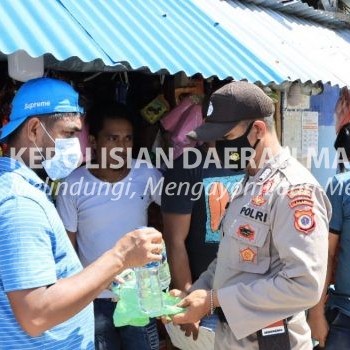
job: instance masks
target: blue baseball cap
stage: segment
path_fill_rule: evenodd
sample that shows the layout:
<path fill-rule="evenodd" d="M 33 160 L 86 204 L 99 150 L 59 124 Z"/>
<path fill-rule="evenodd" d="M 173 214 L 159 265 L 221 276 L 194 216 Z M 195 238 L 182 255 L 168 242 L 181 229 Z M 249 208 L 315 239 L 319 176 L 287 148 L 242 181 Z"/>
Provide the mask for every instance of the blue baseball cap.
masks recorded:
<path fill-rule="evenodd" d="M 22 85 L 16 94 L 12 102 L 12 108 L 8 123 L 0 129 L 0 140 L 4 140 L 6 138 L 31 116 L 36 116 L 55 113 L 75 113 L 73 112 L 83 113 L 83 108 L 78 104 L 79 97 L 78 93 L 67 83 L 60 80 L 49 78 L 38 78 L 30 80 Z"/>

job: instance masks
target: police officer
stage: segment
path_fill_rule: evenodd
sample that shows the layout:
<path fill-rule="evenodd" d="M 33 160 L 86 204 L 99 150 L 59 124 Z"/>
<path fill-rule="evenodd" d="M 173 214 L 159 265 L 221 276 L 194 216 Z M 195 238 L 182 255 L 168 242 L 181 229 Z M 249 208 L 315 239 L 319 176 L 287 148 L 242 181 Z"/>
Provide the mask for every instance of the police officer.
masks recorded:
<path fill-rule="evenodd" d="M 215 349 L 266 349 L 301 350 L 312 349 L 310 330 L 307 324 L 304 311 L 319 302 L 325 280 L 327 264 L 328 221 L 331 214 L 330 204 L 324 192 L 314 177 L 280 145 L 274 126 L 274 106 L 272 101 L 258 86 L 245 82 L 231 82 L 215 92 L 211 97 L 207 112 L 206 123 L 188 135 L 201 141 L 216 140 L 217 153 L 225 167 L 235 170 L 246 168 L 246 175 L 240 187 L 233 197 L 222 223 L 222 236 L 217 257 L 191 288 L 191 292 L 180 302 L 180 306 L 186 307 L 186 311 L 173 317 L 174 324 L 195 323 L 205 315 L 217 312 L 220 318 L 215 337 Z M 172 291 L 176 295 L 180 291 Z"/>
<path fill-rule="evenodd" d="M 327 350 L 350 349 L 350 281 L 349 277 L 350 257 L 350 207 L 349 194 L 348 190 L 350 185 L 350 171 L 346 167 L 350 159 L 350 123 L 347 123 L 337 130 L 337 137 L 334 145 L 339 156 L 339 168 L 340 172 L 333 176 L 327 186 L 327 194 L 330 200 L 333 210 L 329 232 L 328 265 L 326 282 L 322 297 L 319 303 L 308 311 L 308 320 L 311 330 L 313 339 L 319 343 L 319 347 Z M 336 107 L 336 120 L 343 120 L 348 116 L 348 109 L 343 119 L 339 106 L 342 100 L 341 96 Z M 348 88 L 343 92 L 348 95 Z"/>

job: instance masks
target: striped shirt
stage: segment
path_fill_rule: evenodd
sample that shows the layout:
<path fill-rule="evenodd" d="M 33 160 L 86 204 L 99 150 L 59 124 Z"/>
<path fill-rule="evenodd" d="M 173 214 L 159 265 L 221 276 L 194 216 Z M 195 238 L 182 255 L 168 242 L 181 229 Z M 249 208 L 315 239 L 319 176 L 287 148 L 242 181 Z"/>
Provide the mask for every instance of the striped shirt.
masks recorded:
<path fill-rule="evenodd" d="M 91 304 L 71 318 L 36 337 L 31 337 L 24 331 L 16 320 L 7 296 L 8 292 L 46 286 L 54 284 L 57 280 L 71 276 L 83 269 L 69 240 L 63 225 L 49 196 L 49 187 L 30 169 L 23 164 L 10 158 L 0 157 L 0 350 L 39 349 L 47 350 L 52 349 L 62 350 L 67 349 L 94 349 L 94 329 L 93 310 Z"/>

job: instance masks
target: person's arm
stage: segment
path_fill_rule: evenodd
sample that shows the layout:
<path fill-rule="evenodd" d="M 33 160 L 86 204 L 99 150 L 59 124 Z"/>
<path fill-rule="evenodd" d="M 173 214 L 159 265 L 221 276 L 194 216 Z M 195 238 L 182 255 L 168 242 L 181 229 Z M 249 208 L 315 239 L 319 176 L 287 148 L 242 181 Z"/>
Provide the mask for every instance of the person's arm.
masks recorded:
<path fill-rule="evenodd" d="M 334 269 L 337 248 L 339 241 L 339 235 L 330 232 L 329 235 L 328 261 L 327 270 L 327 274 L 324 289 L 319 303 L 312 308 L 308 311 L 308 322 L 311 329 L 311 334 L 313 339 L 319 341 L 320 347 L 324 347 L 328 332 L 329 327 L 327 321 L 325 317 L 325 307 L 327 296 L 327 291 L 330 284 L 332 280 L 332 276 Z"/>
<path fill-rule="evenodd" d="M 172 280 L 172 287 L 184 291 L 188 291 L 192 284 L 192 280 L 188 256 L 185 243 L 189 231 L 191 219 L 191 214 L 183 214 L 163 213 L 164 240 L 165 240 L 169 264 Z"/>
<path fill-rule="evenodd" d="M 75 250 L 77 250 L 77 240 L 76 236 L 77 232 L 75 232 L 67 231 L 67 234 Z"/>
<path fill-rule="evenodd" d="M 53 252 L 55 248 L 54 244 L 58 243 L 62 246 L 69 248 L 69 243 L 63 232 L 52 231 L 51 223 L 59 220 L 58 215 L 48 222 L 47 214 L 39 204 L 26 197 L 20 197 L 7 200 L 1 204 L 2 218 L 0 225 L 0 270 L 3 288 L 8 297 L 15 316 L 22 328 L 31 336 L 36 336 L 68 319 L 88 305 L 95 297 L 111 283 L 116 275 L 126 268 L 143 265 L 148 262 L 161 259 L 162 237 L 160 233 L 154 229 L 150 228 L 134 231 L 123 236 L 112 249 L 103 254 L 97 261 L 81 272 L 66 278 L 60 278 L 60 273 Z M 67 260 L 71 264 L 61 267 L 66 269 L 79 268 L 78 261 L 72 251 L 67 251 Z M 57 225 L 56 230 L 61 226 Z"/>
<path fill-rule="evenodd" d="M 201 169 L 188 169 L 183 167 L 183 154 L 174 163 L 174 167 L 167 170 L 164 176 L 164 181 L 161 202 L 161 208 L 163 220 L 163 232 L 166 245 L 172 279 L 172 287 L 184 291 L 188 291 L 192 284 L 192 277 L 189 262 L 189 258 L 185 243 L 189 234 L 193 210 L 195 210 L 195 204 L 198 198 L 194 198 L 192 187 L 202 181 L 201 176 Z M 166 190 L 169 186 L 173 190 Z"/>
<path fill-rule="evenodd" d="M 14 313 L 17 320 L 25 331 L 32 336 L 38 336 L 43 332 L 61 323 L 70 318 L 89 304 L 101 292 L 106 289 L 116 275 L 126 268 L 143 265 L 154 260 L 160 260 L 160 255 L 151 252 L 161 252 L 161 234 L 153 229 L 147 228 L 134 231 L 127 234 L 117 242 L 114 248 L 108 251 L 92 264 L 79 273 L 71 277 L 62 279 L 50 286 L 14 291 L 7 293 Z"/>
<path fill-rule="evenodd" d="M 332 216 L 329 224 L 330 228 L 329 239 L 327 273 L 324 289 L 319 303 L 309 310 L 308 315 L 308 322 L 311 329 L 312 338 L 319 341 L 320 346 L 323 347 L 327 338 L 329 327 L 325 315 L 325 306 L 327 295 L 327 290 L 332 281 L 333 274 L 335 269 L 336 255 L 342 228 L 344 218 L 348 216 L 344 211 L 344 204 L 343 197 L 345 194 L 343 191 L 345 187 L 344 184 L 336 175 L 328 185 L 327 190 L 327 195 L 330 201 L 332 208 Z M 334 192 L 333 189 L 339 189 Z"/>
<path fill-rule="evenodd" d="M 147 188 L 149 185 L 152 189 L 156 189 L 155 190 L 150 192 L 151 200 L 159 206 L 161 205 L 161 192 L 162 188 L 161 186 L 163 182 L 164 181 L 163 176 L 160 171 L 159 172 L 156 168 L 152 168 L 150 176 L 148 177 Z"/>

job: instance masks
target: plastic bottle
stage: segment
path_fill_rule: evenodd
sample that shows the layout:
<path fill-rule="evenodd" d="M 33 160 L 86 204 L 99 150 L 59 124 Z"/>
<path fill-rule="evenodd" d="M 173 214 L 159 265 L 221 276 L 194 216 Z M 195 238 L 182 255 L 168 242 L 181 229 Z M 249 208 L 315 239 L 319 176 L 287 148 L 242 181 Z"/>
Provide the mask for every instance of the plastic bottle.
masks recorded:
<path fill-rule="evenodd" d="M 136 277 L 137 281 L 137 289 L 140 308 L 147 314 L 151 317 L 160 316 L 163 306 L 162 291 L 159 278 L 159 262 L 153 262 L 141 267 L 135 268 Z"/>
<path fill-rule="evenodd" d="M 162 258 L 162 259 L 159 266 L 159 272 L 158 270 L 161 290 L 166 291 L 168 291 L 171 280 L 171 276 L 169 266 L 167 259 L 166 247 L 164 242 L 163 240 Z"/>
<path fill-rule="evenodd" d="M 161 313 L 163 305 L 163 301 L 162 290 L 168 290 L 170 284 L 171 278 L 167 257 L 166 249 L 164 241 L 162 243 L 162 253 L 161 251 L 162 258 L 160 262 L 152 262 L 145 265 L 145 266 L 134 269 L 136 274 L 138 294 L 139 303 L 142 310 L 150 316 L 159 316 Z M 142 229 L 146 227 L 138 227 Z"/>

